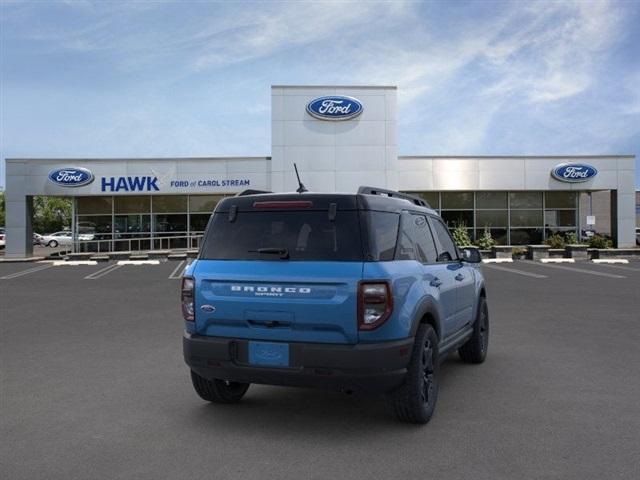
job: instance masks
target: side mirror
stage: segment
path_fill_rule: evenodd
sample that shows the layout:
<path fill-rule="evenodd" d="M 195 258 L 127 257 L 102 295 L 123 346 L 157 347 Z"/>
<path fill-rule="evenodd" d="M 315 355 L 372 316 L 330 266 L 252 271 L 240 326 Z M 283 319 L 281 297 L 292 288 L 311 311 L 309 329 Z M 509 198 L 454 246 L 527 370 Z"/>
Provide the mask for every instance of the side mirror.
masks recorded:
<path fill-rule="evenodd" d="M 482 259 L 479 249 L 471 247 L 464 247 L 462 250 L 462 261 L 469 263 L 480 263 Z"/>

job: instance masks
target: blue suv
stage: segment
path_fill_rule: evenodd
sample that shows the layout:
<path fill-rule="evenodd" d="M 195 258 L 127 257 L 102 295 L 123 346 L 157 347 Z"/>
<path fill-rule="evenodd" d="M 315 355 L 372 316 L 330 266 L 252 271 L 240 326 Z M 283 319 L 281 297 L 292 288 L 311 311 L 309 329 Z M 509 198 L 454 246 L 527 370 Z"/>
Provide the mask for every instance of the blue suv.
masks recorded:
<path fill-rule="evenodd" d="M 209 222 L 198 257 L 186 271 L 182 281 L 181 301 L 185 325 L 183 348 L 195 390 L 202 399 L 217 403 L 238 403 L 252 383 L 385 393 L 391 411 L 399 420 L 426 424 L 434 412 L 439 387 L 439 364 L 445 356 L 456 349 L 464 362 L 482 363 L 487 355 L 489 324 L 486 293 L 478 249 L 457 249 L 442 219 L 421 199 L 392 191 L 362 186 L 356 194 L 294 193 L 279 194 L 250 192 L 221 200 Z"/>

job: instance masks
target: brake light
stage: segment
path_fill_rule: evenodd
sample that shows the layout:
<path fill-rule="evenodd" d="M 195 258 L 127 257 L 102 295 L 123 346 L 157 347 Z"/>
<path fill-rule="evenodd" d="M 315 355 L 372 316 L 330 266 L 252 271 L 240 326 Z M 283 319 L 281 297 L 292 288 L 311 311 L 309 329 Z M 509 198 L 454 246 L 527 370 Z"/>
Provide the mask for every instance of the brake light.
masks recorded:
<path fill-rule="evenodd" d="M 254 202 L 253 205 L 254 208 L 277 209 L 285 209 L 308 208 L 312 208 L 313 202 L 309 201 L 299 200 L 293 201 L 268 201 Z"/>
<path fill-rule="evenodd" d="M 181 294 L 181 298 L 182 312 L 183 316 L 186 321 L 195 321 L 194 314 L 195 309 L 194 304 L 194 290 L 195 280 L 191 277 L 182 277 Z"/>
<path fill-rule="evenodd" d="M 390 284 L 385 281 L 362 282 L 359 284 L 358 299 L 358 326 L 359 330 L 374 330 L 384 323 L 391 315 L 393 308 L 393 299 Z"/>

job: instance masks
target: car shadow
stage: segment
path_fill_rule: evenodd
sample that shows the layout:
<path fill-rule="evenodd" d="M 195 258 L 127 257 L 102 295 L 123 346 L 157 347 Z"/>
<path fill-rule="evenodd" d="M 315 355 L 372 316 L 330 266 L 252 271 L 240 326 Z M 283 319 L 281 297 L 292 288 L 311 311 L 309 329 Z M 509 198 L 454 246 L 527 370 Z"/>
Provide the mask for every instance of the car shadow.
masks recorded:
<path fill-rule="evenodd" d="M 193 428 L 203 429 L 214 428 L 216 437 L 223 431 L 235 432 L 239 429 L 244 432 L 269 432 L 269 435 L 305 436 L 310 431 L 321 438 L 343 439 L 347 444 L 353 435 L 361 436 L 361 433 L 387 435 L 390 428 L 400 431 L 413 430 L 420 426 L 398 422 L 386 410 L 384 395 L 360 393 L 347 394 L 338 392 L 314 389 L 252 385 L 247 394 L 240 403 L 232 405 L 221 405 L 205 403 L 196 404 L 186 412 L 187 420 L 192 423 Z M 452 356 L 441 363 L 441 396 L 445 394 L 452 383 L 446 378 L 459 377 L 455 371 L 469 367 L 461 362 L 457 356 Z"/>

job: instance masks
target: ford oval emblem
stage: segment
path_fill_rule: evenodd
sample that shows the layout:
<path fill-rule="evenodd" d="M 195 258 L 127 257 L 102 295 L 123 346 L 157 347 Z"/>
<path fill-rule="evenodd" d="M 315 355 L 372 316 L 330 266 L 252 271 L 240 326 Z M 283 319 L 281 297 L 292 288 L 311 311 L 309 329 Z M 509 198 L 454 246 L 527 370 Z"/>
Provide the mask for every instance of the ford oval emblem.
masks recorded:
<path fill-rule="evenodd" d="M 572 183 L 587 181 L 597 175 L 597 169 L 592 166 L 586 164 L 570 163 L 565 163 L 556 166 L 551 172 L 553 177 L 560 181 Z"/>
<path fill-rule="evenodd" d="M 314 99 L 308 103 L 306 109 L 309 114 L 314 117 L 323 120 L 328 120 L 339 121 L 352 119 L 362 113 L 363 109 L 361 102 L 354 98 L 346 96 L 325 96 Z"/>
<path fill-rule="evenodd" d="M 65 187 L 78 187 L 90 184 L 94 180 L 94 176 L 92 172 L 83 168 L 73 167 L 75 168 L 62 168 L 53 170 L 49 173 L 48 177 L 50 181 L 57 185 Z"/>

